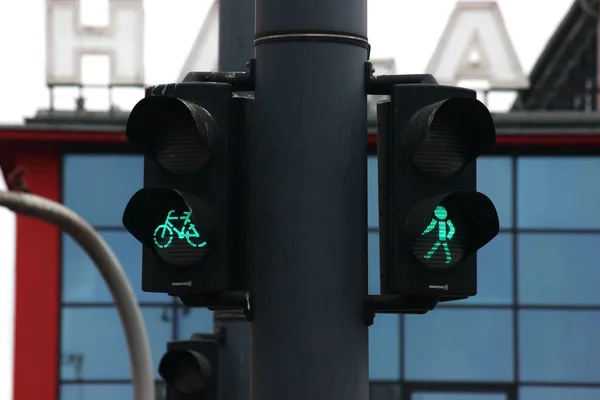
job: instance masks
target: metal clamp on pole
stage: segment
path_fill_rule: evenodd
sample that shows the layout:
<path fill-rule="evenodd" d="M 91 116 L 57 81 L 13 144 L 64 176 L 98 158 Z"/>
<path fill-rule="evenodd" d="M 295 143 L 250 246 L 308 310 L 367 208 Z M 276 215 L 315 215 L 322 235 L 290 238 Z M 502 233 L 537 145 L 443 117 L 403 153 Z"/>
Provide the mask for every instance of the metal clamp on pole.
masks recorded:
<path fill-rule="evenodd" d="M 188 72 L 184 78 L 183 83 L 205 83 L 209 82 L 218 83 L 226 83 L 231 85 L 234 92 L 241 92 L 254 91 L 255 82 L 254 77 L 254 71 L 255 59 L 248 60 L 247 66 L 249 70 L 248 72 Z"/>
<path fill-rule="evenodd" d="M 382 314 L 386 313 L 401 314 L 424 314 L 434 309 L 440 300 L 438 296 L 423 296 L 401 295 L 367 295 L 367 316 L 365 322 L 368 325 L 373 324 L 374 315 L 378 313 Z"/>
<path fill-rule="evenodd" d="M 375 71 L 372 62 L 366 62 L 365 65 L 366 90 L 368 95 L 390 95 L 391 93 L 392 86 L 397 85 L 422 84 L 438 84 L 438 83 L 434 76 L 430 74 L 389 75 L 374 75 Z"/>

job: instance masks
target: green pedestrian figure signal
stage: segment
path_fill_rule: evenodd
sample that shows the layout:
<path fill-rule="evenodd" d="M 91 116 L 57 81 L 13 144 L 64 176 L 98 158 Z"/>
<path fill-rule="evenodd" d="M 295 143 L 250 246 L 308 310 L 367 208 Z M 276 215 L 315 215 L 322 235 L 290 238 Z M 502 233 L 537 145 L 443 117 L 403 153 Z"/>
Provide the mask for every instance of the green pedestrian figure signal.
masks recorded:
<path fill-rule="evenodd" d="M 437 206 L 434 212 L 434 216 L 427 228 L 423 231 L 422 236 L 427 234 L 432 231 L 438 226 L 438 239 L 431 248 L 424 256 L 425 259 L 430 259 L 440 246 L 444 249 L 446 257 L 446 264 L 451 263 L 452 257 L 448 243 L 453 237 L 455 232 L 455 228 L 450 219 L 447 219 L 448 215 L 447 210 L 441 206 Z"/>
<path fill-rule="evenodd" d="M 176 233 L 178 240 L 186 240 L 191 247 L 205 247 L 208 243 L 205 241 L 196 240 L 200 243 L 196 243 L 193 239 L 199 239 L 200 235 L 191 219 L 191 211 L 186 211 L 180 216 L 174 215 L 176 210 L 170 210 L 167 215 L 164 223 L 157 226 L 153 236 L 155 245 L 159 248 L 168 248 L 172 243 Z M 180 220 L 184 221 L 180 230 L 172 222 Z"/>

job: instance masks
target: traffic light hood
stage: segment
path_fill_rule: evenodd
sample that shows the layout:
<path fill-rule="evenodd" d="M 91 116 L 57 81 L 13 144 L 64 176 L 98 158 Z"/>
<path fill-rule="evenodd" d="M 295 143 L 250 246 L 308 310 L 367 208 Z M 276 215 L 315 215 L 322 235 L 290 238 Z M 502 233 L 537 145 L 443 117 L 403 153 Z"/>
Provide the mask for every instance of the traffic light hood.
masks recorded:
<path fill-rule="evenodd" d="M 467 97 L 453 97 L 448 99 L 426 106 L 413 115 L 408 124 L 403 139 L 403 148 L 410 153 L 406 155 L 412 157 L 414 163 L 421 171 L 437 177 L 447 177 L 462 172 L 468 163 L 474 160 L 483 153 L 492 149 L 495 143 L 496 135 L 495 126 L 491 115 L 486 106 L 475 98 Z"/>
<path fill-rule="evenodd" d="M 200 353 L 190 350 L 179 349 L 168 351 L 159 362 L 158 369 L 159 374 L 165 381 L 179 392 L 183 394 L 197 394 L 203 391 L 207 386 L 212 374 L 212 369 L 208 360 Z"/>
<path fill-rule="evenodd" d="M 193 224 L 194 228 L 201 233 L 202 237 L 209 241 L 214 227 L 214 215 L 208 204 L 203 200 L 186 192 L 164 187 L 148 187 L 139 190 L 133 195 L 126 206 L 122 220 L 124 226 L 136 239 L 149 248 L 154 249 L 155 233 L 158 227 L 169 224 L 168 219 L 172 215 L 172 219 L 183 219 L 184 213 L 189 212 L 190 221 L 186 224 Z M 178 223 L 184 227 L 186 221 Z M 174 225 L 172 229 L 178 229 Z"/>
<path fill-rule="evenodd" d="M 465 253 L 469 254 L 478 250 L 492 240 L 499 232 L 499 223 L 497 211 L 492 201 L 482 193 L 474 191 L 458 191 L 428 198 L 416 204 L 410 211 L 406 227 L 410 238 L 419 238 L 432 220 L 437 219 L 436 211 L 440 205 L 446 212 L 445 217 L 452 220 L 455 225 L 464 227 L 467 236 Z"/>
<path fill-rule="evenodd" d="M 147 97 L 139 101 L 134 107 L 131 112 L 126 125 L 126 135 L 129 141 L 138 149 L 154 159 L 169 172 L 179 174 L 188 174 L 196 172 L 201 169 L 210 161 L 218 131 L 217 125 L 213 117 L 205 108 L 185 100 L 175 97 L 161 95 Z"/>

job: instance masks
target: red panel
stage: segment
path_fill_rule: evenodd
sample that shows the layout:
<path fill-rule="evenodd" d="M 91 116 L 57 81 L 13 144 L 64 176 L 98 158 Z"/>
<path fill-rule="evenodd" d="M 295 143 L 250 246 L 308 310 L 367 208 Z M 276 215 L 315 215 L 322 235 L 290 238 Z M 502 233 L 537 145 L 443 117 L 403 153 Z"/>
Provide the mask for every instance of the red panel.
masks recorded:
<path fill-rule="evenodd" d="M 5 141 L 42 142 L 60 142 L 72 144 L 83 143 L 123 144 L 128 142 L 124 132 L 78 131 L 42 130 L 36 130 L 23 128 L 17 129 L 2 129 L 0 126 L 0 140 Z"/>
<path fill-rule="evenodd" d="M 600 135 L 595 134 L 583 135 L 559 135 L 548 133 L 549 134 L 527 135 L 504 135 L 499 131 L 496 140 L 496 147 L 504 148 L 517 147 L 547 148 L 564 147 L 575 147 L 600 148 Z M 376 152 L 377 142 L 377 138 L 376 134 L 368 134 L 368 144 L 370 151 Z"/>
<path fill-rule="evenodd" d="M 60 236 L 59 229 L 45 222 L 18 214 L 17 221 L 16 283 L 15 363 L 14 368 L 14 400 L 56 400 L 58 393 L 58 360 L 59 322 Z M 40 146 L 30 144 L 15 149 L 15 165 L 27 167 L 27 181 L 30 192 L 56 201 L 60 201 L 60 154 L 58 148 L 47 144 Z"/>

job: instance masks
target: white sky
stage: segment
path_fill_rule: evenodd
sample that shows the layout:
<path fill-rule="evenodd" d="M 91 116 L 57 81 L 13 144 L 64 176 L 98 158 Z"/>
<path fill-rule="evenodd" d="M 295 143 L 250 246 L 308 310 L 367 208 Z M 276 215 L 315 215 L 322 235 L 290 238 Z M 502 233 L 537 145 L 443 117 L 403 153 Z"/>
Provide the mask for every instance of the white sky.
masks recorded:
<path fill-rule="evenodd" d="M 45 0 L 0 0 L 0 82 L 2 90 L 0 97 L 0 124 L 20 124 L 24 117 L 34 116 L 36 110 L 48 106 L 48 93 L 45 82 Z M 422 73 L 434 50 L 438 40 L 455 5 L 457 0 L 370 0 L 368 9 L 369 39 L 372 46 L 371 58 L 395 58 L 398 73 Z M 167 83 L 176 80 L 210 6 L 212 0 L 145 0 L 145 70 L 147 84 Z M 526 73 L 530 71 L 549 38 L 574 0 L 497 0 L 503 15 L 517 54 Z M 82 0 L 83 23 L 98 24 L 107 20 L 107 0 Z M 130 108 L 143 94 L 140 90 L 132 94 L 117 96 L 116 101 L 123 108 Z M 72 108 L 72 95 L 58 104 Z M 93 107 L 93 98 L 107 98 L 96 93 L 90 96 L 89 106 Z M 97 70 L 92 64 L 87 73 Z"/>

